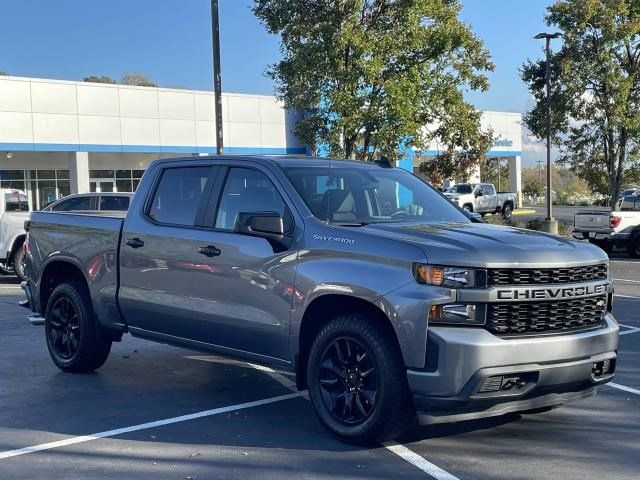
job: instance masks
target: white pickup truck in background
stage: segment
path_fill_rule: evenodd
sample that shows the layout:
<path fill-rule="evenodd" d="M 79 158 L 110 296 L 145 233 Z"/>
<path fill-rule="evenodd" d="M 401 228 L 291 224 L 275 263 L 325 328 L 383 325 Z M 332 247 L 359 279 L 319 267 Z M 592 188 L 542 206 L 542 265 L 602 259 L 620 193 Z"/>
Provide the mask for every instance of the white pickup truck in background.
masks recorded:
<path fill-rule="evenodd" d="M 574 222 L 573 237 L 579 239 L 587 239 L 609 253 L 615 247 L 625 247 L 631 257 L 640 258 L 640 195 L 628 195 L 620 198 L 614 211 L 584 211 L 576 212 L 574 216 Z"/>
<path fill-rule="evenodd" d="M 14 266 L 21 261 L 21 256 L 23 252 L 22 246 L 24 242 L 26 234 L 24 227 L 24 222 L 29 219 L 29 207 L 25 193 L 19 190 L 13 189 L 0 189 L 0 272 L 5 273 L 14 273 Z"/>
<path fill-rule="evenodd" d="M 449 188 L 443 192 L 452 202 L 457 204 L 466 211 L 478 213 L 482 215 L 489 214 L 501 213 L 505 219 L 511 218 L 513 210 L 516 206 L 516 194 L 509 192 L 498 192 L 493 184 L 489 183 L 481 183 L 477 184 L 465 183 L 460 183 Z"/>

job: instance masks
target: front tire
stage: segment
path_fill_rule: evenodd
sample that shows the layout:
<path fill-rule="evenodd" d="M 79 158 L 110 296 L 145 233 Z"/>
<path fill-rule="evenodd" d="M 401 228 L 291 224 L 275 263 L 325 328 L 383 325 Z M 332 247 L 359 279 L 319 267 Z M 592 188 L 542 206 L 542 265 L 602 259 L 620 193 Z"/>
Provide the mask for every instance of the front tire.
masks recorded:
<path fill-rule="evenodd" d="M 310 351 L 307 373 L 310 399 L 321 422 L 332 435 L 345 442 L 359 444 L 369 444 L 382 442 L 393 439 L 407 429 L 415 418 L 415 410 L 407 382 L 406 371 L 399 348 L 377 319 L 361 314 L 338 316 L 328 323 L 316 336 Z"/>
<path fill-rule="evenodd" d="M 45 316 L 45 331 L 48 349 L 53 362 L 62 370 L 66 372 L 80 373 L 89 372 L 97 369 L 103 365 L 109 355 L 111 347 L 111 339 L 100 331 L 94 317 L 88 291 L 84 286 L 77 283 L 64 283 L 54 289 L 48 301 Z"/>

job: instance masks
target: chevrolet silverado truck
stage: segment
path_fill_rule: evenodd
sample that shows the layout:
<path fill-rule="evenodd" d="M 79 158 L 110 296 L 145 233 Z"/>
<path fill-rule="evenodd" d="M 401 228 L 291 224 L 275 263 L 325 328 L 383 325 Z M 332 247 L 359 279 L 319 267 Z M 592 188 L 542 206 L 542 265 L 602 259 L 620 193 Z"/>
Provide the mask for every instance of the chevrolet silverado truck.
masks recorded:
<path fill-rule="evenodd" d="M 576 212 L 574 216 L 574 225 L 572 236 L 577 239 L 585 239 L 601 248 L 607 252 L 611 252 L 614 247 L 624 247 L 632 258 L 640 258 L 640 195 L 627 195 L 619 199 L 614 211 L 600 210 L 587 210 Z"/>
<path fill-rule="evenodd" d="M 468 183 L 461 183 L 448 188 L 444 193 L 451 201 L 467 212 L 474 212 L 483 215 L 501 213 L 504 219 L 510 219 L 512 215 L 513 210 L 517 204 L 515 193 L 507 192 L 498 192 L 493 184 L 489 183 L 472 184 Z"/>
<path fill-rule="evenodd" d="M 22 247 L 26 237 L 26 233 L 24 229 L 24 223 L 29 217 L 29 207 L 27 198 L 24 192 L 16 189 L 0 189 L 0 272 L 7 274 L 18 273 L 19 277 L 24 280 L 21 270 L 15 267 L 23 262 L 23 249 Z"/>
<path fill-rule="evenodd" d="M 321 423 L 340 440 L 366 444 L 395 438 L 417 419 L 423 424 L 458 421 L 513 412 L 540 411 L 595 394 L 597 386 L 613 379 L 619 330 L 611 311 L 612 289 L 606 254 L 594 245 L 537 232 L 474 222 L 442 194 L 409 172 L 371 163 L 313 158 L 219 156 L 154 161 L 148 168 L 125 217 L 34 212 L 28 233 L 25 292 L 34 322 L 43 315 L 45 340 L 53 362 L 65 372 L 85 372 L 99 368 L 107 359 L 112 344 L 126 333 L 145 339 L 292 370 L 299 390 L 306 389 Z"/>

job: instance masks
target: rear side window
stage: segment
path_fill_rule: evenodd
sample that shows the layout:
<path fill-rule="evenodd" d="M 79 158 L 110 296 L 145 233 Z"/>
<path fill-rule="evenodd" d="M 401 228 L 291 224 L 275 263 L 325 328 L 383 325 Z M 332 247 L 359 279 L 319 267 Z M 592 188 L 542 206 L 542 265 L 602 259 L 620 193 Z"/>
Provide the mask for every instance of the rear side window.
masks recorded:
<path fill-rule="evenodd" d="M 100 210 L 109 211 L 127 211 L 129 207 L 130 198 L 126 196 L 100 196 Z"/>
<path fill-rule="evenodd" d="M 153 200 L 148 211 L 148 216 L 158 222 L 168 224 L 186 226 L 193 226 L 200 203 L 211 169 L 210 167 L 185 167 L 181 168 L 169 168 L 164 170 L 154 195 Z"/>
<path fill-rule="evenodd" d="M 87 211 L 92 210 L 92 201 L 93 197 L 89 196 L 83 196 L 81 197 L 76 197 L 67 199 L 62 201 L 57 205 L 53 206 L 51 210 L 56 211 Z"/>

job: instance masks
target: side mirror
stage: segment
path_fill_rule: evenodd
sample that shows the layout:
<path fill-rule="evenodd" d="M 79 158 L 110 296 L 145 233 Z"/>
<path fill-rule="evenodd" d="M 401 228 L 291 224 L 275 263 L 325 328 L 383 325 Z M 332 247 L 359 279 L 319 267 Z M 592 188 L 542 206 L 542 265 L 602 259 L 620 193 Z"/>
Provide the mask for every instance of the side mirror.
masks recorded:
<path fill-rule="evenodd" d="M 484 196 L 484 191 L 482 190 L 478 190 L 477 192 L 476 190 L 475 196 L 478 197 Z"/>
<path fill-rule="evenodd" d="M 284 221 L 280 214 L 273 212 L 239 212 L 234 229 L 235 233 L 258 237 L 267 239 L 274 248 L 280 250 L 288 248 L 290 243 L 288 238 L 284 236 Z"/>
<path fill-rule="evenodd" d="M 283 218 L 277 212 L 239 212 L 234 230 L 237 233 L 258 236 L 282 236 L 284 232 Z"/>

